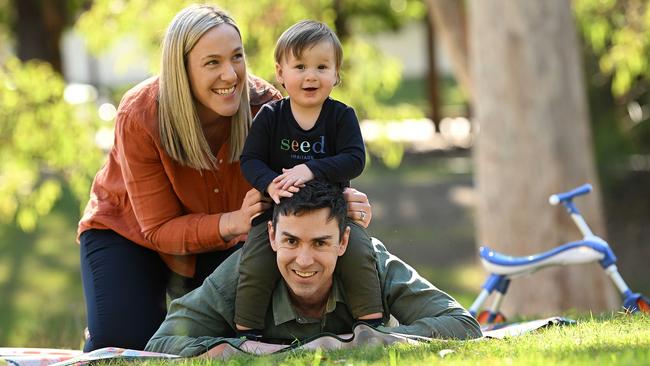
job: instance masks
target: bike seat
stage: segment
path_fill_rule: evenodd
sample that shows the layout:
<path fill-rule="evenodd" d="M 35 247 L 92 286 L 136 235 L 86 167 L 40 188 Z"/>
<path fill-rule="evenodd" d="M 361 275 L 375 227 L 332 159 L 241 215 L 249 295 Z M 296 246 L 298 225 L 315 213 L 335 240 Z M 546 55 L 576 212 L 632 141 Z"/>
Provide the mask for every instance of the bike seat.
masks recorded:
<path fill-rule="evenodd" d="M 532 255 L 516 257 L 510 256 L 496 251 L 488 247 L 484 246 L 479 249 L 480 258 L 483 265 L 490 273 L 512 276 L 521 275 L 531 273 L 548 266 L 570 264 L 585 263 L 597 261 L 602 261 L 611 251 L 607 245 L 602 243 L 584 240 L 566 244 L 552 249 L 548 251 Z"/>

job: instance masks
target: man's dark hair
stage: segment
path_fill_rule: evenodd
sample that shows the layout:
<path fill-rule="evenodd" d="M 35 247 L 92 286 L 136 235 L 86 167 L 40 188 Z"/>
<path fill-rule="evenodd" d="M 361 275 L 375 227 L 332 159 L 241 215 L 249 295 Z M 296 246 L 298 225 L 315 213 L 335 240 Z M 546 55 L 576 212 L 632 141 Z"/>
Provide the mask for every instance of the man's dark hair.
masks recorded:
<path fill-rule="evenodd" d="M 330 212 L 327 220 L 336 219 L 339 227 L 339 236 L 343 233 L 346 226 L 347 204 L 344 198 L 342 188 L 338 185 L 320 180 L 313 180 L 306 183 L 304 187 L 298 192 L 294 193 L 292 197 L 281 199 L 274 209 L 272 223 L 275 231 L 279 215 L 287 216 L 292 215 L 299 216 L 305 213 L 324 208 L 329 208 Z"/>

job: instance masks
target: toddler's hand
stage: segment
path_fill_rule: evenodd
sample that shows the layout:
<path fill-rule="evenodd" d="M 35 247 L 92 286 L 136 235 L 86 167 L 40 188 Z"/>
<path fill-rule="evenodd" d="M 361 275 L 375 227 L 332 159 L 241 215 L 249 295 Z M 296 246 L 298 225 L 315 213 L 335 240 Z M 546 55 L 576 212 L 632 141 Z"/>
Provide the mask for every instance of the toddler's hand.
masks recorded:
<path fill-rule="evenodd" d="M 267 188 L 267 191 L 269 195 L 273 200 L 276 204 L 279 204 L 281 198 L 288 197 L 292 197 L 293 193 L 298 192 L 299 188 L 293 186 L 288 189 L 282 189 L 282 187 L 279 183 L 271 182 Z"/>
<path fill-rule="evenodd" d="M 274 179 L 273 182 L 277 184 L 281 189 L 286 190 L 290 190 L 291 187 L 295 187 L 300 188 L 306 183 L 314 179 L 314 175 L 310 169 L 304 164 L 300 164 L 288 169 L 283 169 L 283 173 Z"/>

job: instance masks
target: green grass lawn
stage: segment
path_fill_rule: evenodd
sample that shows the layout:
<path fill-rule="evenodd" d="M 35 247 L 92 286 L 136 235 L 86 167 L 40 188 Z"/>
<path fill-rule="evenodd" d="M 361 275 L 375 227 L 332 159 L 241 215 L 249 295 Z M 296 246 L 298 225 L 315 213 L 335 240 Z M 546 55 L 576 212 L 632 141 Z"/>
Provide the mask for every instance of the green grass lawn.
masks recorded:
<path fill-rule="evenodd" d="M 440 340 L 420 345 L 401 345 L 362 347 L 351 350 L 325 351 L 296 351 L 266 356 L 237 356 L 226 361 L 210 360 L 182 360 L 175 364 L 192 365 L 285 365 L 290 366 L 323 365 L 367 365 L 371 366 L 416 365 L 644 365 L 650 364 L 650 317 L 646 315 L 613 314 L 599 317 L 578 317 L 577 325 L 555 326 L 539 330 L 522 336 L 502 340 L 486 339 L 471 341 L 444 341 Z M 146 365 L 162 365 L 170 362 L 146 361 Z M 119 365 L 127 363 L 113 362 Z"/>

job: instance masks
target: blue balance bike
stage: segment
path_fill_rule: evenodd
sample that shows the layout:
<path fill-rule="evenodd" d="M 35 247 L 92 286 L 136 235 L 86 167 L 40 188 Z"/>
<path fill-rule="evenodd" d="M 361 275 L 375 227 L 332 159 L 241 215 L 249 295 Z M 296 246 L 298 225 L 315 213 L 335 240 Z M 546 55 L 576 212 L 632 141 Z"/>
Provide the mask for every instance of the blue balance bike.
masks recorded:
<path fill-rule="evenodd" d="M 469 309 L 470 313 L 482 324 L 492 324 L 504 322 L 505 318 L 499 310 L 512 278 L 527 275 L 549 266 L 565 265 L 594 262 L 598 261 L 621 294 L 625 311 L 632 313 L 640 311 L 646 314 L 650 313 L 650 300 L 638 293 L 633 293 L 627 285 L 619 273 L 616 264 L 616 257 L 606 241 L 593 234 L 586 222 L 573 202 L 573 198 L 590 193 L 592 189 L 591 184 L 585 184 L 570 191 L 550 196 L 549 201 L 552 205 L 563 204 L 584 238 L 578 241 L 567 243 L 545 252 L 529 256 L 513 257 L 499 253 L 487 247 L 481 247 L 479 251 L 481 262 L 484 267 L 490 274 L 483 285 L 482 290 Z M 496 293 L 489 309 L 479 312 L 486 300 L 494 292 Z"/>

